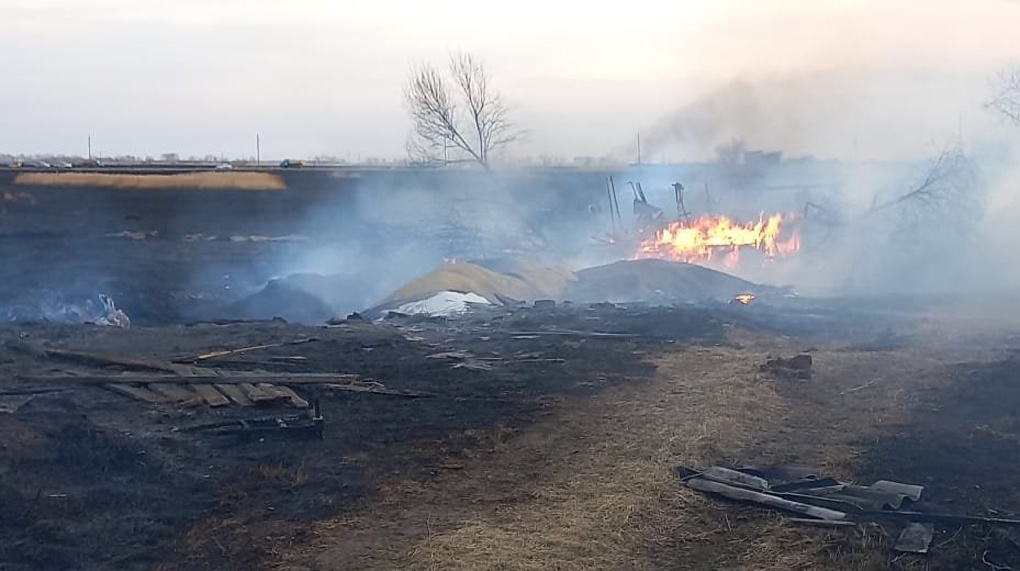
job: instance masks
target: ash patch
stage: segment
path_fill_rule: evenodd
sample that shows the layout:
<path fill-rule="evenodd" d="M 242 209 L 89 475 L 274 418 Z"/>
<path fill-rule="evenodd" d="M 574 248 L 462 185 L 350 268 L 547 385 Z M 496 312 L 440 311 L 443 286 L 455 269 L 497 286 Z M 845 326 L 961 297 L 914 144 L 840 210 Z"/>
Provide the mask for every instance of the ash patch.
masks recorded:
<path fill-rule="evenodd" d="M 0 414 L 0 496 L 5 505 L 0 522 L 0 561 L 9 569 L 152 569 L 265 568 L 273 565 L 275 544 L 301 540 L 312 521 L 337 516 L 357 502 L 370 501 L 390 478 L 429 484 L 451 460 L 467 461 L 494 450 L 530 423 L 556 413 L 562 401 L 620 383 L 638 381 L 655 370 L 643 357 L 665 340 L 633 335 L 598 337 L 590 332 L 651 331 L 641 325 L 647 317 L 620 308 L 602 307 L 546 312 L 526 308 L 464 319 L 375 324 L 356 321 L 332 328 L 265 323 L 124 329 L 56 324 L 12 324 L 0 327 L 0 342 L 43 345 L 128 358 L 164 361 L 229 348 L 270 345 L 291 339 L 317 339 L 297 346 L 277 346 L 202 363 L 229 376 L 232 371 L 341 372 L 380 382 L 390 390 L 427 392 L 427 398 L 406 398 L 295 386 L 305 398 L 319 397 L 326 421 L 324 440 L 293 439 L 279 434 L 253 439 L 181 429 L 206 423 L 294 412 L 229 406 L 216 409 L 141 403 L 89 383 L 62 383 L 59 393 L 38 395 L 15 413 Z M 81 364 L 51 360 L 38 352 L 8 351 L 0 368 L 0 389 L 18 389 L 18 376 L 118 375 Z M 719 324 L 707 328 L 700 316 L 673 309 L 662 314 L 660 331 L 675 337 L 718 333 Z M 457 361 L 433 356 L 445 352 L 473 354 L 482 367 L 460 367 Z M 570 333 L 566 335 L 519 335 L 520 328 Z"/>
<path fill-rule="evenodd" d="M 69 412 L 57 416 L 41 415 L 27 404 L 18 415 L 0 415 L 0 432 L 11 436 L 0 457 L 0 472 L 5 480 L 0 492 L 5 502 L 0 524 L 0 559 L 5 569 L 149 569 L 156 562 L 172 559 L 172 541 L 182 527 L 187 525 L 211 498 L 211 491 L 197 475 L 185 473 L 151 456 L 131 438 L 114 430 L 97 427 L 86 418 Z M 132 538 L 126 542 L 110 542 L 111 538 Z"/>
<path fill-rule="evenodd" d="M 618 262 L 577 271 L 577 280 L 570 285 L 564 295 L 565 299 L 587 302 L 641 302 L 668 305 L 680 303 L 702 303 L 712 300 L 729 300 L 735 295 L 748 292 L 755 293 L 774 289 L 752 283 L 728 274 L 697 265 L 656 259 L 643 259 Z"/>
<path fill-rule="evenodd" d="M 918 394 L 910 424 L 893 428 L 872 446 L 860 475 L 862 480 L 887 479 L 919 483 L 926 486 L 924 499 L 939 511 L 984 517 L 1020 518 L 1020 492 L 1016 485 L 1020 478 L 1020 412 L 1015 404 L 1020 401 L 1020 380 L 1017 376 L 1017 362 L 1008 360 L 994 363 L 973 363 L 960 365 L 954 369 L 955 382 L 950 388 Z M 987 551 L 987 559 L 998 565 L 1020 567 L 1020 546 L 1016 537 L 1002 530 L 991 530 L 983 526 L 963 527 L 956 545 L 933 556 L 931 569 L 983 568 L 982 555 Z M 949 536 L 958 529 L 942 529 Z"/>

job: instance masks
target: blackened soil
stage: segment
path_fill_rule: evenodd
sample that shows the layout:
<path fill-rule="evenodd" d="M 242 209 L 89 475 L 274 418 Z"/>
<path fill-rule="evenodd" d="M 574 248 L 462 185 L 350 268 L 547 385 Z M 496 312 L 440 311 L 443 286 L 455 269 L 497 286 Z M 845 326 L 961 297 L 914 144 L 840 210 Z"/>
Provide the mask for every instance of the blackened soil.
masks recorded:
<path fill-rule="evenodd" d="M 199 429 L 200 425 L 296 414 L 293 408 L 155 405 L 136 401 L 93 384 L 59 382 L 12 413 L 0 413 L 0 500 L 0 567 L 7 569 L 161 569 L 260 568 L 273 564 L 274 546 L 301 539 L 311 521 L 340 514 L 354 502 L 371 498 L 387 478 L 425 482 L 436 477 L 443 463 L 470 458 L 494 446 L 495 441 L 557 411 L 560 401 L 622 382 L 639 382 L 655 370 L 643 357 L 668 340 L 712 342 L 720 337 L 721 323 L 673 309 L 658 321 L 614 307 L 545 311 L 524 309 L 460 320 L 372 324 L 356 321 L 336 327 L 307 327 L 273 322 L 121 329 L 86 325 L 10 324 L 0 327 L 0 393 L 40 386 L 36 376 L 121 376 L 117 367 L 98 369 L 47 357 L 24 347 L 54 347 L 161 362 L 217 350 L 309 339 L 315 341 L 259 350 L 200 363 L 227 376 L 236 371 L 353 373 L 393 390 L 426 394 L 418 397 L 340 391 L 303 384 L 292 387 L 307 400 L 319 398 L 326 426 L 323 440 L 295 432 L 274 431 L 252 436 L 220 429 Z M 522 329 L 576 332 L 570 335 L 519 335 Z M 588 336 L 591 331 L 629 333 L 618 337 Z"/>
<path fill-rule="evenodd" d="M 861 480 L 889 479 L 926 485 L 923 499 L 927 510 L 985 517 L 1020 519 L 1020 407 L 1020 369 L 1014 360 L 962 365 L 954 371 L 956 379 L 949 389 L 916 395 L 918 404 L 909 424 L 890 430 L 872 446 Z M 983 555 L 995 565 L 1020 568 L 1020 537 L 1016 530 L 994 529 L 988 526 L 949 526 L 941 526 L 944 538 L 959 533 L 953 547 L 932 558 L 931 569 L 972 569 L 989 568 L 981 560 Z"/>

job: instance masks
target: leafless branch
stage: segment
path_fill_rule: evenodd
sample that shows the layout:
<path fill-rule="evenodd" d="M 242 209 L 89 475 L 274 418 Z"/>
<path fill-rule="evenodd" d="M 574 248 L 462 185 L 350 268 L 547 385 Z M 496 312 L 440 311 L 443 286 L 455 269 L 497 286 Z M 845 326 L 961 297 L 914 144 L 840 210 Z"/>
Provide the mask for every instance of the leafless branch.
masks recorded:
<path fill-rule="evenodd" d="M 999 113 L 1015 125 L 1020 126 L 1020 65 L 999 73 L 996 82 L 996 93 L 993 99 L 987 105 Z"/>
<path fill-rule="evenodd" d="M 960 146 L 951 146 L 938 154 L 926 165 L 921 176 L 904 192 L 882 202 L 876 201 L 866 214 L 875 217 L 884 216 L 875 221 L 890 232 L 888 239 L 909 250 L 959 247 L 976 238 L 976 229 L 983 214 L 983 197 L 981 193 L 980 173 Z"/>
<path fill-rule="evenodd" d="M 964 199 L 970 199 L 973 189 L 973 172 L 969 159 L 960 147 L 954 146 L 945 149 L 930 163 L 921 179 L 909 191 L 884 202 L 876 202 L 868 213 L 876 213 L 897 206 L 913 204 L 934 208 Z"/>
<path fill-rule="evenodd" d="M 434 66 L 424 65 L 412 72 L 404 95 L 412 118 L 413 126 L 407 149 L 410 158 L 420 162 L 450 162 L 449 151 L 453 150 L 456 159 L 468 159 L 488 169 L 493 152 L 519 140 L 525 134 L 509 120 L 509 111 L 499 95 L 490 89 L 488 76 L 481 62 L 471 55 L 457 52 L 451 55 L 449 66 L 451 81 L 450 86 Z"/>

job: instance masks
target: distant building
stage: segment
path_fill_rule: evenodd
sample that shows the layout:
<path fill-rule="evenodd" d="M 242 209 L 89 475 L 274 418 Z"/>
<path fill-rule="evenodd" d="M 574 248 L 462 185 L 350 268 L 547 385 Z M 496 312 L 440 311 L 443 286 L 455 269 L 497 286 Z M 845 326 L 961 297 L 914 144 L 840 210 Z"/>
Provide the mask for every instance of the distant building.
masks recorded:
<path fill-rule="evenodd" d="M 750 166 L 771 166 L 780 164 L 782 161 L 782 152 L 778 151 L 771 152 L 761 151 L 745 151 L 743 157 L 744 164 Z"/>

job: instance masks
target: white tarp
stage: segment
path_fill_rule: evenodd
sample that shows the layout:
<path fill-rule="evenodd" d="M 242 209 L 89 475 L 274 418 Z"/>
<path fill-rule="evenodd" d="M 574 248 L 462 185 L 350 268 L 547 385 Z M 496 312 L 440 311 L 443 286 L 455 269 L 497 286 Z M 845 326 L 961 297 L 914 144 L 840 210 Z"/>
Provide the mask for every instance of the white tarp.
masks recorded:
<path fill-rule="evenodd" d="M 464 293 L 449 291 L 443 291 L 423 300 L 402 304 L 395 309 L 396 312 L 410 315 L 419 314 L 424 314 L 436 316 L 449 316 L 466 312 L 471 304 L 479 304 L 492 305 L 489 301 L 483 297 L 474 293 Z"/>

